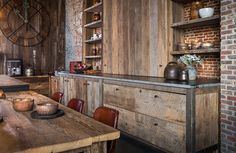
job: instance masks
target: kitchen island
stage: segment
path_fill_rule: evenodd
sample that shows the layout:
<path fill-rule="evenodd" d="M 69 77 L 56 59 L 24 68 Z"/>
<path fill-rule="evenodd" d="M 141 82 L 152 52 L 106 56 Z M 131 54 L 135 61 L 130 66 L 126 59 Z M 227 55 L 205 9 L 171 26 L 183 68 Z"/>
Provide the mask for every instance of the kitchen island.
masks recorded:
<path fill-rule="evenodd" d="M 205 78 L 194 81 L 170 81 L 163 78 L 139 76 L 104 74 L 89 75 L 81 74 L 71 74 L 67 72 L 59 72 L 56 77 L 57 90 L 63 92 L 65 96 L 64 101 L 65 105 L 69 99 L 74 97 L 83 99 L 86 103 L 85 105 L 87 109 L 86 113 L 91 116 L 97 107 L 103 105 L 118 110 L 120 113 L 118 127 L 120 130 L 155 146 L 167 152 L 177 152 L 177 153 L 202 151 L 206 149 L 217 149 L 219 142 L 219 91 L 220 84 L 218 79 L 207 79 Z"/>
<path fill-rule="evenodd" d="M 6 75 L 0 75 L 0 89 L 4 91 L 5 92 L 10 92 L 21 91 L 25 91 L 29 90 L 29 84 L 13 78 Z"/>
<path fill-rule="evenodd" d="M 58 103 L 44 96 L 31 91 L 26 91 L 22 92 L 13 92 L 7 93 L 7 100 L 0 99 L 0 113 L 3 117 L 4 121 L 0 123 L 0 133 L 1 137 L 0 146 L 0 152 L 7 153 L 21 152 L 28 153 L 35 153 L 68 152 L 72 150 L 76 149 L 77 152 L 102 153 L 106 153 L 106 142 L 110 140 L 118 139 L 120 135 L 119 131 L 82 114 L 62 105 L 59 105 L 59 109 L 63 110 L 65 113 L 65 115 L 61 117 L 53 119 L 45 120 L 32 119 L 30 115 L 31 112 L 16 112 L 12 107 L 12 103 L 9 99 L 18 98 L 32 98 L 36 104 L 46 102 L 54 103 Z"/>

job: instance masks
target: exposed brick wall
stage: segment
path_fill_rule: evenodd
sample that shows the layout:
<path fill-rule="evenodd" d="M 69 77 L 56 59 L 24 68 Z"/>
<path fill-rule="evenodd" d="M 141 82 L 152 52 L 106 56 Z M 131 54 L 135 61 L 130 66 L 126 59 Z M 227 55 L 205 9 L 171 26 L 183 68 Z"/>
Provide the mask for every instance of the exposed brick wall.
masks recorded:
<path fill-rule="evenodd" d="M 231 153 L 236 152 L 236 0 L 221 0 L 221 15 L 222 13 L 221 20 L 221 61 L 221 149 L 222 153 Z"/>
<path fill-rule="evenodd" d="M 190 28 L 185 30 L 184 39 L 185 43 L 190 43 L 194 41 L 195 40 L 199 40 L 203 42 L 207 42 L 215 44 L 214 45 L 214 47 L 219 48 L 220 46 L 220 25 L 209 25 L 211 26 L 206 26 Z M 198 67 L 198 77 L 210 77 L 219 78 L 220 74 L 220 55 L 216 53 L 213 53 L 216 55 L 209 54 L 205 54 L 199 55 L 204 61 L 203 65 L 199 66 Z M 220 12 L 220 1 L 218 0 L 201 0 L 201 3 L 202 1 L 204 7 L 214 7 L 215 11 L 214 14 L 219 16 Z M 188 3 L 184 5 L 184 20 L 186 21 L 190 20 L 191 3 Z"/>
<path fill-rule="evenodd" d="M 65 62 L 66 60 L 65 67 L 68 71 L 70 61 L 82 61 L 82 23 L 83 5 L 83 0 L 66 0 L 66 30 L 65 28 L 66 34 L 66 39 L 65 41 L 66 45 L 65 47 L 66 53 Z"/>

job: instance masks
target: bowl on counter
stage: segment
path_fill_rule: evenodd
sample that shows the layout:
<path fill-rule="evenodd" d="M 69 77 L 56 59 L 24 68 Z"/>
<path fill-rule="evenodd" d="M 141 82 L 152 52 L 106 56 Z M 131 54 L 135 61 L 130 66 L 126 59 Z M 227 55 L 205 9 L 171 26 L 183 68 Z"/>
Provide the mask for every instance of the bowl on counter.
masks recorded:
<path fill-rule="evenodd" d="M 201 18 L 205 18 L 210 17 L 214 15 L 214 8 L 203 8 L 199 9 L 199 14 Z"/>
<path fill-rule="evenodd" d="M 33 109 L 34 103 L 34 99 L 28 98 L 15 98 L 17 99 L 13 99 L 13 109 L 16 111 L 24 112 L 25 111 L 29 111 Z"/>
<path fill-rule="evenodd" d="M 213 46 L 213 43 L 202 43 L 202 48 L 206 49 L 213 48 L 214 44 Z"/>
<path fill-rule="evenodd" d="M 36 112 L 40 115 L 51 115 L 56 113 L 58 109 L 58 104 L 50 103 L 40 103 L 42 104 L 37 104 L 36 107 Z"/>

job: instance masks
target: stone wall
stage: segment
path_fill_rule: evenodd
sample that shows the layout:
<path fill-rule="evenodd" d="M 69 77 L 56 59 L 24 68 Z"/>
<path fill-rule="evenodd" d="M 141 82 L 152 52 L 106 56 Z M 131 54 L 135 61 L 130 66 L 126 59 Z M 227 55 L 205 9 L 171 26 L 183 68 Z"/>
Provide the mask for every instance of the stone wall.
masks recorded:
<path fill-rule="evenodd" d="M 236 153 L 236 0 L 221 0 L 221 41 L 221 97 L 221 153 Z"/>
<path fill-rule="evenodd" d="M 65 69 L 68 70 L 70 61 L 82 61 L 82 25 L 83 5 L 83 0 L 66 0 L 66 24 L 66 30 L 65 28 L 66 34 L 66 38 L 65 42 L 66 44 L 65 48 L 66 52 L 65 62 Z"/>

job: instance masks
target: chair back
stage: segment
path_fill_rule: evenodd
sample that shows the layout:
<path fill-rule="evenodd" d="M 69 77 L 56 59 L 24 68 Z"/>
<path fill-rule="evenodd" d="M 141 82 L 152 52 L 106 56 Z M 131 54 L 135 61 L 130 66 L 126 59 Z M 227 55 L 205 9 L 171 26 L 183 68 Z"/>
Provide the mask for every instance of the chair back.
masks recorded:
<path fill-rule="evenodd" d="M 59 102 L 60 104 L 62 101 L 63 93 L 59 92 L 55 92 L 52 96 L 51 98 L 55 101 Z"/>
<path fill-rule="evenodd" d="M 68 103 L 67 107 L 68 107 L 72 109 L 77 111 L 78 112 L 82 113 L 84 105 L 84 101 L 80 99 L 76 99 L 75 98 L 71 99 Z"/>
<path fill-rule="evenodd" d="M 119 112 L 117 110 L 110 108 L 102 106 L 103 107 L 99 107 L 95 110 L 93 118 L 96 120 L 101 122 L 114 128 L 117 128 L 118 122 Z M 116 140 L 112 140 L 114 141 L 108 141 L 107 146 L 107 152 L 109 153 L 113 153 L 115 152 Z"/>

